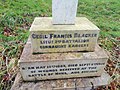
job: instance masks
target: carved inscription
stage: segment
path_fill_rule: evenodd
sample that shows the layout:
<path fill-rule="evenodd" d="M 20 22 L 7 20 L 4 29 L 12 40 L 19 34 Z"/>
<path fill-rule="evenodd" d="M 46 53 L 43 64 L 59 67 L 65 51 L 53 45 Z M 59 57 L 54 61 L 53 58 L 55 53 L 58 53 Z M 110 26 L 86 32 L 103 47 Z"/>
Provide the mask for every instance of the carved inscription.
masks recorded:
<path fill-rule="evenodd" d="M 97 34 L 95 33 L 87 33 L 83 34 L 77 33 L 60 34 L 56 34 L 52 33 L 46 34 L 44 33 L 42 34 L 43 33 L 39 34 L 32 33 L 34 34 L 31 34 L 32 39 L 34 40 L 38 40 L 39 44 L 39 48 L 42 49 L 50 49 L 57 48 L 55 49 L 62 48 L 82 48 L 89 47 L 89 43 L 91 42 L 91 38 L 95 39 L 97 38 Z"/>
<path fill-rule="evenodd" d="M 40 78 L 44 77 L 48 78 L 51 77 L 55 77 L 63 75 L 63 76 L 65 75 L 69 75 L 67 76 L 71 75 L 75 75 L 89 73 L 87 74 L 92 73 L 97 73 L 100 68 L 103 67 L 104 67 L 105 63 L 103 62 L 95 62 L 97 63 L 91 62 L 93 63 L 89 62 L 86 62 L 82 63 L 71 63 L 61 64 L 43 65 L 45 64 L 41 65 L 36 65 L 38 64 L 29 66 L 23 66 L 22 69 L 23 72 L 27 72 L 26 75 L 27 73 L 27 77 L 42 77 Z"/>

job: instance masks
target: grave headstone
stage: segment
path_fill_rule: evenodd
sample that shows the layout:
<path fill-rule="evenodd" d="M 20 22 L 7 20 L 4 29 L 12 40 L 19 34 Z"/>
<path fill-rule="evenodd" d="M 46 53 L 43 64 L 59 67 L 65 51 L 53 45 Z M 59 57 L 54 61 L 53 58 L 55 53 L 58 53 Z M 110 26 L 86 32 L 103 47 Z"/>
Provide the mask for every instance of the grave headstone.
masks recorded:
<path fill-rule="evenodd" d="M 42 53 L 59 52 L 63 52 L 80 51 L 94 51 L 95 46 L 97 43 L 98 36 L 100 29 L 96 26 L 86 18 L 84 17 L 80 17 L 76 18 L 77 9 L 78 1 L 79 0 L 52 0 L 52 16 L 54 17 L 41 17 L 35 18 L 35 19 L 30 29 L 30 33 L 32 44 L 32 52 L 35 53 Z M 69 25 L 69 24 L 73 24 L 74 25 Z M 58 25 L 53 25 L 56 24 Z"/>
<path fill-rule="evenodd" d="M 30 29 L 30 39 L 27 43 L 24 49 L 19 62 L 20 70 L 22 76 L 25 81 L 45 80 L 50 79 L 71 78 L 81 77 L 96 76 L 100 76 L 104 72 L 104 68 L 106 64 L 108 58 L 107 55 L 104 50 L 99 47 L 97 43 L 98 36 L 99 32 L 100 31 L 98 27 L 88 20 L 87 18 L 83 17 L 79 17 L 75 18 L 77 9 L 78 0 L 53 0 L 53 5 L 52 9 L 53 17 L 36 17 Z M 56 25 L 53 24 L 58 24 Z"/>

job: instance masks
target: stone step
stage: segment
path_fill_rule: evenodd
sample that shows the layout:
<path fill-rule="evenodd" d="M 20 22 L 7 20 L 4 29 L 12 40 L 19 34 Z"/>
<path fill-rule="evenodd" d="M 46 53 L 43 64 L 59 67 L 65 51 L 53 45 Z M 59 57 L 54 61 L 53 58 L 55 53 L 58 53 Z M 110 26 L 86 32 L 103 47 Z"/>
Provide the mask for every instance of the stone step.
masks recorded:
<path fill-rule="evenodd" d="M 100 77 L 93 77 L 79 78 L 67 79 L 51 80 L 40 81 L 34 82 L 24 82 L 22 78 L 20 73 L 18 73 L 15 79 L 15 81 L 11 89 L 12 90 L 93 90 L 99 86 L 104 86 L 109 84 L 110 76 L 105 72 L 104 71 Z"/>
<path fill-rule="evenodd" d="M 32 54 L 31 49 L 31 42 L 29 39 L 24 49 L 20 59 L 19 61 L 20 71 L 22 76 L 25 81 L 45 80 L 52 79 L 70 78 L 81 77 L 96 76 L 100 76 L 103 72 L 106 65 L 106 64 L 108 57 L 105 51 L 97 45 L 96 44 L 95 51 L 93 52 L 78 52 L 60 53 L 56 53 L 38 54 Z"/>
<path fill-rule="evenodd" d="M 96 26 L 86 18 L 84 17 L 77 17 L 75 21 L 75 25 L 53 25 L 52 22 L 52 18 L 50 17 L 36 17 L 30 29 L 30 35 L 32 43 L 32 52 L 35 53 L 39 53 L 56 52 L 63 52 L 80 51 L 94 51 L 95 47 L 96 46 L 98 37 L 100 29 Z"/>

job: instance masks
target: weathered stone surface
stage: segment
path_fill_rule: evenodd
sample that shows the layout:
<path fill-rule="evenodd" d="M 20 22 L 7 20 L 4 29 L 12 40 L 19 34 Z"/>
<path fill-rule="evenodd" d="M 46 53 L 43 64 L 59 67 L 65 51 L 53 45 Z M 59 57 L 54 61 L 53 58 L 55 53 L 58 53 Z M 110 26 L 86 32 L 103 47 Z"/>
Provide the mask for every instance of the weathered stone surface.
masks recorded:
<path fill-rule="evenodd" d="M 19 62 L 21 74 L 22 74 L 24 80 L 27 81 L 42 80 L 51 79 L 68 78 L 82 77 L 93 76 L 100 76 L 102 74 L 108 58 L 104 50 L 97 46 L 96 47 L 94 52 L 83 52 L 65 53 L 55 53 L 43 54 L 39 54 L 33 55 L 31 52 L 31 43 L 29 40 L 25 47 L 23 51 L 22 55 Z"/>
<path fill-rule="evenodd" d="M 99 28 L 92 23 L 86 18 L 84 17 L 76 18 L 76 24 L 74 25 L 52 25 L 51 21 L 53 20 L 49 17 L 38 17 L 37 19 L 36 17 L 30 29 L 30 35 L 32 42 L 32 52 L 34 53 L 38 53 L 55 52 L 60 52 L 83 51 L 94 51 L 96 43 L 97 43 L 98 36 L 99 32 Z"/>
<path fill-rule="evenodd" d="M 20 73 L 17 74 L 15 81 L 11 89 L 12 90 L 90 90 L 94 87 L 95 88 L 99 86 L 104 86 L 109 84 L 110 77 L 105 71 L 100 77 L 96 77 L 82 78 L 67 79 L 51 80 L 42 81 L 34 82 L 24 82 L 22 78 Z"/>
<path fill-rule="evenodd" d="M 75 19 L 77 11 L 78 0 L 52 0 L 52 12 L 53 24 L 75 24 Z"/>

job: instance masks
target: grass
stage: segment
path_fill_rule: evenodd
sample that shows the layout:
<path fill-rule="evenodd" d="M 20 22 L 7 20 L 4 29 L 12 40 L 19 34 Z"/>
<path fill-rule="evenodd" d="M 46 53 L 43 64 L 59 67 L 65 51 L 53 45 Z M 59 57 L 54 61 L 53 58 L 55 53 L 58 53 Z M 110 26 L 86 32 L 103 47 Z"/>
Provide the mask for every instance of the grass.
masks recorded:
<path fill-rule="evenodd" d="M 93 21 L 101 30 L 101 32 L 105 32 L 106 34 L 105 36 L 109 34 L 110 32 L 114 32 L 118 31 L 116 32 L 120 31 L 120 12 L 119 8 L 120 4 L 119 0 L 92 0 L 94 1 L 86 0 L 79 0 L 78 12 L 78 16 L 82 16 L 82 15 L 87 17 Z M 114 37 L 116 37 L 120 36 L 120 33 L 117 34 L 111 33 Z"/>
<path fill-rule="evenodd" d="M 26 42 L 29 35 L 29 29 L 35 17 L 41 17 L 48 16 L 52 16 L 51 5 L 51 0 L 1 0 L 0 3 L 0 64 L 1 62 L 0 69 L 0 82 L 1 80 L 0 86 L 0 90 L 2 90 L 6 88 L 6 90 L 9 90 L 11 85 L 12 82 L 13 84 L 14 78 L 15 73 L 16 75 L 17 62 L 20 57 L 23 47 Z M 79 0 L 78 11 L 77 16 L 84 16 L 88 18 L 89 19 L 101 29 L 99 40 L 100 45 L 109 50 L 113 50 L 112 49 L 116 44 L 117 42 L 117 45 L 120 45 L 116 40 L 120 37 L 120 12 L 119 8 L 120 4 L 119 0 Z"/>

